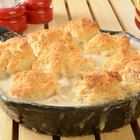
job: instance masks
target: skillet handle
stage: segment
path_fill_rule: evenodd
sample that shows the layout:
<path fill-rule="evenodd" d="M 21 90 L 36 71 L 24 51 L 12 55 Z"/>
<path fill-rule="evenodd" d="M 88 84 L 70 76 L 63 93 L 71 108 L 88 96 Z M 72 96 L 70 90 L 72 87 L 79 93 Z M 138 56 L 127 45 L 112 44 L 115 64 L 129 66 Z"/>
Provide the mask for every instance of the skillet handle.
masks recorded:
<path fill-rule="evenodd" d="M 0 26 L 0 41 L 4 42 L 5 41 L 9 39 L 14 37 L 19 36 L 18 34 L 10 30 L 3 26 Z"/>

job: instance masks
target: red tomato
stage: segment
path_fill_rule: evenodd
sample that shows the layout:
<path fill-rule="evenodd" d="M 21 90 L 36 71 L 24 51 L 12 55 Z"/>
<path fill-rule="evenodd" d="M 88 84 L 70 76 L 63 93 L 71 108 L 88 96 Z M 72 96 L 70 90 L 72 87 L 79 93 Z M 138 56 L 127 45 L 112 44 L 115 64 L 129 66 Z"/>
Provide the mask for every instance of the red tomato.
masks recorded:
<path fill-rule="evenodd" d="M 22 16 L 25 12 L 25 8 L 24 4 L 20 4 L 15 7 L 13 8 L 5 8 L 1 9 L 0 7 L 0 19 L 3 19 L 1 20 L 5 19 L 9 19 L 16 18 Z"/>
<path fill-rule="evenodd" d="M 140 24 L 136 18 L 135 17 L 135 22 L 138 28 L 140 29 Z"/>
<path fill-rule="evenodd" d="M 34 24 L 39 24 L 48 22 L 52 20 L 53 16 L 53 10 L 51 6 L 50 8 L 40 9 L 36 10 L 38 9 L 34 10 L 26 10 L 27 22 L 27 23 Z"/>
<path fill-rule="evenodd" d="M 50 7 L 50 6 L 52 2 L 52 0 L 25 0 L 24 2 L 27 10 L 31 10 L 35 9 L 46 8 Z"/>
<path fill-rule="evenodd" d="M 19 32 L 18 33 L 22 32 L 27 28 L 26 17 L 24 14 L 23 16 L 13 19 L 4 20 L 0 20 L 0 25 L 4 26 L 11 30 L 15 32 Z"/>

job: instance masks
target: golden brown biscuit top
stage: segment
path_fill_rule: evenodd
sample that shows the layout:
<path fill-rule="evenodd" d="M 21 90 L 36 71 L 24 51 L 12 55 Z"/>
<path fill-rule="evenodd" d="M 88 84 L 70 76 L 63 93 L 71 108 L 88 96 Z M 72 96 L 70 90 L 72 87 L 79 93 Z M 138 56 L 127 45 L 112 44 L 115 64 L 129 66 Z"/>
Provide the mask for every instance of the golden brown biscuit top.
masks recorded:
<path fill-rule="evenodd" d="M 50 46 L 52 43 L 59 42 L 63 42 L 63 43 L 68 45 L 71 46 L 78 46 L 74 49 L 77 49 L 72 51 L 81 51 L 81 50 L 76 42 L 75 42 L 70 33 L 62 31 L 63 30 L 55 29 L 48 29 L 42 32 L 39 32 L 32 34 L 27 37 L 28 42 L 30 43 L 33 50 L 36 56 L 38 56 L 39 52 L 44 51 L 44 49 L 47 49 L 49 45 Z"/>
<path fill-rule="evenodd" d="M 51 96 L 56 93 L 59 88 L 59 85 L 55 75 L 54 74 L 46 73 L 45 73 L 41 71 L 29 70 L 30 71 L 25 71 L 17 73 L 18 74 L 13 75 L 12 80 L 12 86 L 10 90 L 10 95 L 16 98 L 27 99 L 33 98 L 34 99 L 47 98 Z"/>
<path fill-rule="evenodd" d="M 139 92 L 140 90 L 140 59 L 138 60 L 133 60 L 128 62 L 120 71 L 120 75 L 122 76 L 123 82 L 124 83 L 122 83 L 127 93 L 128 91 L 129 95 L 132 95 Z"/>
<path fill-rule="evenodd" d="M 113 36 L 113 39 L 119 44 L 117 46 L 121 48 L 121 49 L 128 48 L 129 50 L 130 46 L 130 41 L 128 37 L 126 36 Z"/>
<path fill-rule="evenodd" d="M 27 41 L 23 38 L 18 37 L 14 38 L 8 40 L 2 44 L 3 48 L 1 51 L 0 58 L 0 70 L 2 74 L 10 75 L 16 72 L 28 69 L 30 69 L 32 64 L 35 59 L 35 57 L 32 50 L 29 45 Z"/>
<path fill-rule="evenodd" d="M 125 80 L 129 82 L 135 83 L 136 82 L 140 82 L 140 60 L 136 60 L 128 62 L 124 68 L 124 69 L 121 70 L 120 73 L 122 76 L 123 80 Z"/>
<path fill-rule="evenodd" d="M 51 44 L 55 42 L 61 41 L 65 42 L 66 41 L 70 42 L 69 41 L 71 42 L 71 38 L 72 39 L 70 34 L 68 33 L 66 33 L 60 30 L 54 29 L 53 30 L 49 30 L 43 34 L 41 34 L 38 38 L 38 42 L 40 46 L 38 47 L 43 48 L 50 45 Z"/>
<path fill-rule="evenodd" d="M 12 38 L 3 43 L 2 45 L 4 49 L 3 48 L 3 53 L 6 49 L 7 52 L 7 50 L 13 54 L 19 55 L 18 54 L 20 55 L 21 54 L 26 56 L 31 55 L 33 55 L 33 52 L 30 46 L 27 41 L 23 38 L 19 37 L 14 37 L 16 38 Z"/>
<path fill-rule="evenodd" d="M 25 50 L 28 49 L 28 50 L 32 48 L 28 47 L 30 45 L 28 43 L 24 38 L 20 37 L 16 37 L 14 38 L 8 39 L 7 41 L 3 43 L 5 47 L 5 48 L 9 48 L 12 52 L 13 49 L 13 51 L 18 50 L 22 50 L 20 49 L 24 50 L 23 49 Z"/>
<path fill-rule="evenodd" d="M 46 72 L 51 72 L 55 73 L 58 77 L 64 76 L 73 77 L 78 77 L 83 74 L 82 73 L 90 70 L 93 69 L 93 63 L 91 66 L 90 63 L 89 64 L 88 59 L 83 57 L 79 51 L 73 51 L 75 50 L 68 46 L 70 45 L 66 45 L 63 43 L 57 42 L 50 45 L 47 50 L 45 50 L 41 53 L 40 54 L 36 61 L 34 63 L 32 67 L 34 69 L 38 69 L 42 70 Z"/>
<path fill-rule="evenodd" d="M 120 74 L 115 72 L 101 71 L 94 71 L 90 73 L 86 75 L 85 74 L 84 80 L 80 82 L 75 86 L 73 90 L 75 91 L 75 96 L 74 100 L 77 102 L 84 103 L 82 104 L 88 105 L 97 104 L 102 103 L 102 104 L 107 102 L 110 101 L 115 100 L 119 100 L 124 99 L 123 91 L 121 90 L 119 86 L 121 81 L 122 81 Z"/>
<path fill-rule="evenodd" d="M 132 49 L 128 49 L 124 48 L 126 49 L 121 49 L 119 50 L 113 55 L 109 57 L 107 57 L 102 67 L 103 67 L 103 69 L 114 71 L 118 71 L 118 72 L 125 67 L 126 64 L 131 61 L 136 60 L 140 60 L 140 55 L 133 50 Z"/>
<path fill-rule="evenodd" d="M 102 91 L 111 92 L 109 91 L 113 90 L 114 86 L 116 86 L 120 81 L 121 83 L 121 75 L 120 77 L 119 73 L 115 72 L 101 71 L 102 72 L 95 71 L 91 73 L 86 75 L 85 76 L 84 78 L 86 82 L 89 87 L 97 89 L 98 91 Z"/>
<path fill-rule="evenodd" d="M 83 19 L 79 19 L 70 21 L 66 26 L 61 27 L 62 30 L 66 31 L 71 33 L 74 39 L 76 39 L 79 43 L 87 41 L 92 37 L 99 33 L 100 32 L 98 26 L 94 21 L 93 23 L 90 19 L 84 18 Z"/>
<path fill-rule="evenodd" d="M 45 50 L 41 53 L 40 54 L 36 61 L 34 63 L 32 67 L 34 69 L 38 69 L 42 70 L 46 72 L 52 72 L 56 74 L 57 75 L 65 75 L 66 71 L 65 66 L 65 62 L 66 62 L 65 58 L 68 52 L 67 51 L 67 46 L 62 43 L 57 42 L 55 43 L 54 43 L 50 45 L 48 50 Z"/>
<path fill-rule="evenodd" d="M 85 51 L 87 51 L 89 53 L 102 53 L 100 54 L 104 53 L 106 55 L 111 55 L 118 49 L 126 48 L 130 48 L 130 44 L 129 39 L 125 36 L 113 36 L 108 33 L 99 33 L 101 34 L 97 34 L 95 37 L 91 38 L 87 44 L 87 45 L 84 46 Z"/>

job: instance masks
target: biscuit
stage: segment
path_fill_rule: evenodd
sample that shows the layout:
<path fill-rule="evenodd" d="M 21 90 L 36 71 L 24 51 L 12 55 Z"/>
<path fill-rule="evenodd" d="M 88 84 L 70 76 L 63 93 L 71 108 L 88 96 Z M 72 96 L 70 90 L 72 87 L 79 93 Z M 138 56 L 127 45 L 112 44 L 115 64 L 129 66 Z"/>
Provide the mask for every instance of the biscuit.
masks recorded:
<path fill-rule="evenodd" d="M 122 81 L 121 76 L 117 72 L 99 71 L 94 71 L 90 73 L 86 75 L 85 74 L 84 80 L 83 80 L 76 84 L 76 85 L 73 89 L 73 90 L 75 93 L 74 101 L 79 102 L 86 105 L 92 105 L 102 103 L 102 104 L 108 102 L 108 101 L 119 100 L 124 99 L 124 96 L 122 90 L 121 92 L 120 82 Z"/>
<path fill-rule="evenodd" d="M 40 54 L 36 61 L 34 63 L 32 67 L 32 69 L 42 70 L 45 72 L 51 72 L 55 74 L 59 77 L 68 76 L 69 78 L 74 77 L 78 77 L 82 76 L 83 73 L 91 70 L 92 68 L 93 70 L 93 64 L 90 64 L 87 58 L 85 58 L 78 52 L 73 51 L 69 46 L 70 45 L 66 45 L 63 43 L 62 43 L 57 42 L 50 45 L 47 50 L 45 50 L 41 53 Z"/>
<path fill-rule="evenodd" d="M 68 47 L 62 43 L 57 42 L 52 44 L 51 44 L 48 49 L 49 50 L 45 50 L 41 53 L 40 54 L 37 59 L 33 64 L 32 69 L 39 70 L 43 70 L 44 72 L 48 72 L 55 73 L 57 75 L 66 75 L 67 71 L 66 66 L 66 58 L 68 51 L 67 52 Z"/>
<path fill-rule="evenodd" d="M 29 45 L 27 41 L 23 38 L 16 37 L 8 40 L 6 42 L 2 43 L 3 48 L 0 53 L 0 75 L 1 79 L 4 75 L 11 75 L 17 72 L 24 70 L 30 69 L 32 64 L 35 59 L 35 57 L 32 50 Z"/>
<path fill-rule="evenodd" d="M 39 52 L 44 51 L 44 49 L 47 49 L 49 45 L 53 44 L 51 43 L 59 42 L 63 42 L 63 43 L 68 45 L 71 46 L 75 46 L 75 50 L 73 47 L 74 51 L 78 51 L 80 52 L 81 50 L 77 43 L 75 42 L 70 33 L 62 31 L 63 30 L 53 29 L 47 29 L 41 32 L 39 32 L 32 34 L 28 35 L 27 38 L 28 42 L 30 43 L 35 55 L 38 56 Z"/>
<path fill-rule="evenodd" d="M 71 33 L 73 37 L 78 43 L 83 44 L 93 37 L 94 36 L 99 33 L 100 33 L 99 29 L 97 24 L 89 19 L 85 18 L 81 19 L 73 20 L 69 22 L 68 23 L 68 24 L 64 26 L 63 25 L 60 29 L 64 31 L 69 32 Z"/>
<path fill-rule="evenodd" d="M 111 56 L 106 58 L 102 66 L 102 69 L 107 70 L 119 72 L 120 70 L 124 68 L 129 61 L 138 60 L 140 60 L 140 55 L 138 55 L 135 51 L 131 49 L 128 49 L 124 48 L 126 49 L 121 49 L 115 53 L 115 54 Z"/>
<path fill-rule="evenodd" d="M 85 51 L 88 53 L 93 53 L 107 55 L 107 56 L 111 55 L 116 52 L 117 49 L 124 48 L 130 48 L 130 44 L 129 39 L 125 36 L 113 36 L 108 33 L 102 33 L 98 34 L 94 37 L 89 40 L 87 44 L 87 45 L 84 46 Z"/>
<path fill-rule="evenodd" d="M 130 93 L 135 93 L 140 91 L 140 60 L 132 60 L 134 61 L 129 61 L 125 66 L 120 72 L 121 75 L 123 80 L 123 84 L 124 84 L 127 90 L 129 90 Z"/>
<path fill-rule="evenodd" d="M 22 99 L 31 99 L 35 100 L 40 99 L 46 99 L 50 97 L 54 94 L 57 94 L 59 89 L 59 86 L 58 81 L 55 75 L 53 74 L 47 73 L 41 72 L 43 71 L 27 70 L 29 71 L 25 71 L 17 73 L 12 76 L 12 85 L 8 94 L 9 94 L 10 97 Z"/>

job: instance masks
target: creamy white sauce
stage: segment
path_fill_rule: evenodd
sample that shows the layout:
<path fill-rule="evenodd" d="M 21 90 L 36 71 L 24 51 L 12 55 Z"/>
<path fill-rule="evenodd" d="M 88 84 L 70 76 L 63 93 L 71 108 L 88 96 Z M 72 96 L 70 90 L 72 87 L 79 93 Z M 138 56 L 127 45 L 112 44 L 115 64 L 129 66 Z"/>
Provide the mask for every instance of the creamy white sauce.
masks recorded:
<path fill-rule="evenodd" d="M 134 49 L 139 55 L 140 53 L 140 43 L 137 42 L 133 40 L 130 41 L 131 45 L 132 49 Z"/>
<path fill-rule="evenodd" d="M 8 93 L 10 89 L 12 82 L 11 83 L 12 79 L 10 76 L 9 78 L 3 79 L 5 80 L 0 80 L 0 88 L 4 93 Z"/>
<path fill-rule="evenodd" d="M 90 54 L 86 54 L 83 56 L 93 61 L 94 63 L 95 61 L 95 69 L 100 69 L 100 68 L 103 63 L 105 59 L 105 57 L 100 55 Z"/>
<path fill-rule="evenodd" d="M 76 103 L 73 101 L 74 94 L 72 90 L 73 85 L 79 81 L 80 80 L 75 79 L 71 79 L 63 78 L 59 80 L 60 86 L 61 84 L 61 89 L 59 93 L 54 96 L 51 97 L 51 98 L 44 100 L 36 101 L 37 103 L 49 105 L 62 106 L 72 106 L 81 105 Z"/>

